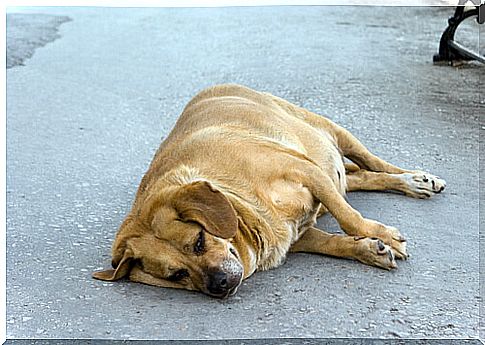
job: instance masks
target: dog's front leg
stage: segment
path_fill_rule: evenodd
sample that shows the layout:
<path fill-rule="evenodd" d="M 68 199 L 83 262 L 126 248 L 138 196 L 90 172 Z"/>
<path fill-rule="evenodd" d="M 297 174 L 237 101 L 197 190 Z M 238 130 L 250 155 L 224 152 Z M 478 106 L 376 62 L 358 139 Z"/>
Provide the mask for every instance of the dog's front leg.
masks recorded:
<path fill-rule="evenodd" d="M 331 234 L 319 229 L 312 227 L 306 231 L 298 241 L 291 246 L 290 252 L 302 252 L 315 253 L 339 257 L 343 257 L 352 258 L 369 265 L 378 267 L 389 270 L 397 267 L 391 247 L 385 244 L 380 240 L 376 238 L 360 237 L 356 237 L 344 235 Z"/>
<path fill-rule="evenodd" d="M 351 207 L 337 189 L 330 177 L 324 173 L 321 169 L 313 166 L 306 166 L 304 171 L 299 172 L 292 176 L 288 176 L 288 178 L 295 177 L 300 181 L 308 188 L 315 198 L 319 200 L 323 205 L 335 218 L 341 227 L 348 235 L 374 238 L 378 238 L 391 247 L 397 259 L 407 259 L 406 244 L 405 239 L 396 228 L 385 225 L 376 221 L 364 218 L 360 213 Z"/>

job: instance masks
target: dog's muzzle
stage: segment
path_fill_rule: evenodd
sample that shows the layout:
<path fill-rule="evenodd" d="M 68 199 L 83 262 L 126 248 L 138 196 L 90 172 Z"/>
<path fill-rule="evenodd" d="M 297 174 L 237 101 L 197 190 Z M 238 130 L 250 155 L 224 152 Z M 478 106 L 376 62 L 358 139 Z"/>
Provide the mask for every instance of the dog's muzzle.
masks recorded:
<path fill-rule="evenodd" d="M 219 267 L 210 269 L 207 274 L 206 288 L 209 295 L 216 297 L 224 298 L 235 293 L 242 280 L 243 273 L 243 269 L 239 262 L 232 260 L 227 260 Z"/>

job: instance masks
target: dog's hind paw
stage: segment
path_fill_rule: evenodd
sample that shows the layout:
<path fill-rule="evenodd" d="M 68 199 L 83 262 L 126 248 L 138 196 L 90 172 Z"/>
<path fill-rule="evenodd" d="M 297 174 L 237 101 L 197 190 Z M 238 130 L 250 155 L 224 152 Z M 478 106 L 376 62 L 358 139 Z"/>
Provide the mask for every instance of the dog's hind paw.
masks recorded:
<path fill-rule="evenodd" d="M 429 198 L 434 195 L 440 193 L 444 190 L 446 186 L 446 181 L 438 177 L 428 173 L 420 171 L 416 171 L 411 173 L 407 173 L 396 175 L 404 181 L 407 186 L 404 191 L 406 195 L 416 198 Z"/>
<path fill-rule="evenodd" d="M 354 258 L 363 263 L 369 265 L 374 266 L 388 270 L 398 268 L 395 260 L 394 250 L 389 246 L 385 244 L 382 240 L 376 238 L 362 237 L 357 236 L 353 238 L 356 242 L 356 249 L 355 253 Z"/>

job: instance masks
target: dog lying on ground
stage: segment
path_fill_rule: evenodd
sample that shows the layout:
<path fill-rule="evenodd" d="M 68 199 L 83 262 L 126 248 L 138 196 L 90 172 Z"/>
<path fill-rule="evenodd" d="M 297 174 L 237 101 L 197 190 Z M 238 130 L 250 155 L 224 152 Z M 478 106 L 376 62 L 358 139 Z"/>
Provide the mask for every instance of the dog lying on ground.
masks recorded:
<path fill-rule="evenodd" d="M 363 217 L 346 202 L 344 194 L 355 190 L 397 191 L 416 198 L 428 198 L 444 190 L 446 182 L 428 173 L 404 170 L 388 163 L 372 154 L 348 131 L 329 120 L 272 95 L 237 85 L 220 85 L 203 90 L 189 102 L 167 139 L 162 143 L 140 185 L 131 211 L 120 227 L 112 248 L 112 269 L 93 273 L 96 279 L 112 281 L 128 276 L 130 280 L 157 286 L 198 290 L 215 297 L 226 297 L 234 294 L 242 281 L 258 270 L 267 270 L 282 264 L 288 252 L 308 252 L 356 259 L 363 263 L 389 270 L 397 267 L 395 259 L 407 259 L 406 241 L 397 229 Z M 333 214 L 346 235 L 331 234 L 315 227 L 317 217 L 326 212 Z M 345 164 L 343 157 L 353 162 Z"/>

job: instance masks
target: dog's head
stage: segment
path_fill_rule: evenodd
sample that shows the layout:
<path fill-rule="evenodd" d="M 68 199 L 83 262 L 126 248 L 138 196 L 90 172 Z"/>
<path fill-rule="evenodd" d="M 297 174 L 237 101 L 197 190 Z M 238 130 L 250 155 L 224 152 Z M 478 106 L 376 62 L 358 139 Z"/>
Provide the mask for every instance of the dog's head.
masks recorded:
<path fill-rule="evenodd" d="M 238 229 L 238 222 L 235 210 L 224 194 L 205 181 L 198 181 L 183 186 L 167 187 L 149 195 L 135 213 L 126 218 L 117 235 L 113 247 L 112 269 L 93 273 L 93 277 L 98 279 L 112 281 L 128 276 L 133 281 L 157 286 L 198 290 L 215 297 L 225 297 L 235 293 L 242 280 L 244 270 L 237 252 L 231 241 Z"/>

